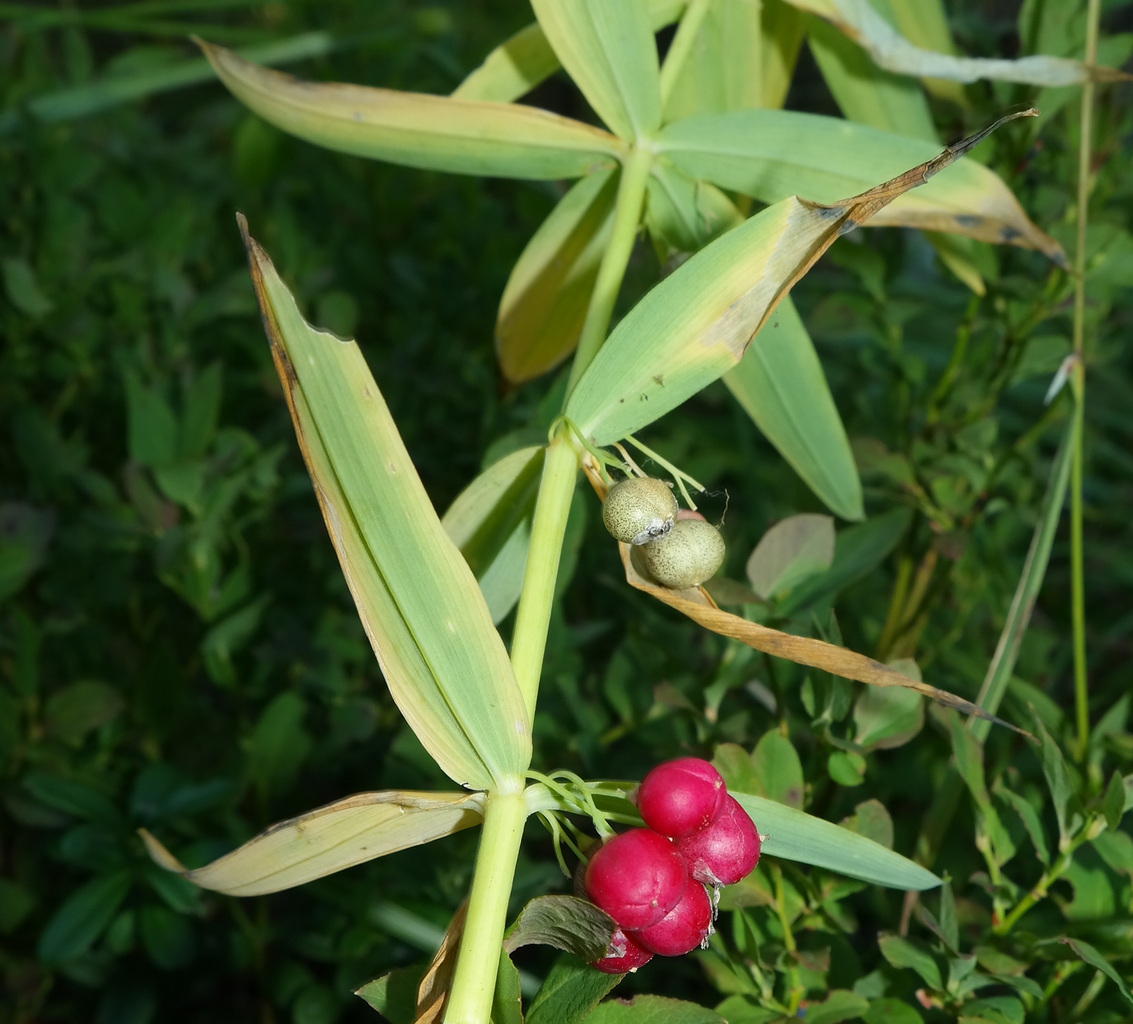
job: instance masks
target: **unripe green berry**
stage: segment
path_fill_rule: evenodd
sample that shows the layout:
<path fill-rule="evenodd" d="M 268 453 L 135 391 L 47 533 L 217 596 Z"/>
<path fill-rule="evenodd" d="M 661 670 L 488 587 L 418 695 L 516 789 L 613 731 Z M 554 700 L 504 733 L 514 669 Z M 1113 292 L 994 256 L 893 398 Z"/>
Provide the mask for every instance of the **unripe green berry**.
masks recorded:
<path fill-rule="evenodd" d="M 656 581 L 671 589 L 683 589 L 696 586 L 711 578 L 719 569 L 724 560 L 725 546 L 717 528 L 705 521 L 694 519 L 684 519 L 676 521 L 668 533 L 642 549 L 642 555 L 649 570 Z"/>
<path fill-rule="evenodd" d="M 610 489 L 603 504 L 603 521 L 607 529 L 617 540 L 634 545 L 648 544 L 668 533 L 678 512 L 678 505 L 670 487 L 662 480 L 644 477 L 636 477 L 622 481 Z"/>

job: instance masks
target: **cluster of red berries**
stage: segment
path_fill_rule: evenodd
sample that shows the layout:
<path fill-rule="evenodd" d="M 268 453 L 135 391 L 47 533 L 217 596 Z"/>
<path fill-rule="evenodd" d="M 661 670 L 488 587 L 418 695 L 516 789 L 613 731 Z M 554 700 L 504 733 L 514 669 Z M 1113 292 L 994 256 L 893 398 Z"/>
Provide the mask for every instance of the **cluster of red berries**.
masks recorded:
<path fill-rule="evenodd" d="M 650 771 L 636 791 L 636 805 L 647 828 L 634 829 L 610 839 L 591 858 L 583 877 L 588 898 L 619 925 L 610 944 L 614 952 L 591 965 L 611 975 L 625 973 L 645 964 L 654 954 L 677 957 L 702 945 L 711 933 L 715 910 L 715 890 L 744 878 L 759 860 L 761 839 L 750 817 L 728 792 L 721 775 L 705 760 L 688 757 L 663 763 Z M 705 886 L 714 887 L 710 898 Z"/>

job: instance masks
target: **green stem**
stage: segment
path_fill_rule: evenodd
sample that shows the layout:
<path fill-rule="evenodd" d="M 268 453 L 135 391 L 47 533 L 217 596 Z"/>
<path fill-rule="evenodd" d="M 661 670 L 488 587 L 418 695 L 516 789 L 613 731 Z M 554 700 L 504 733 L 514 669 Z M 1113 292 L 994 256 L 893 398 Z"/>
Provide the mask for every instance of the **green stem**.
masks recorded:
<path fill-rule="evenodd" d="M 1075 399 L 1075 445 L 1073 454 L 1070 519 L 1071 525 L 1071 587 L 1077 750 L 1078 760 L 1085 761 L 1089 741 L 1088 686 L 1085 643 L 1084 572 L 1082 497 L 1083 457 L 1083 430 L 1085 395 L 1085 364 L 1084 360 L 1085 320 L 1086 238 L 1091 175 L 1092 121 L 1095 86 L 1089 78 L 1083 85 L 1081 100 L 1075 267 L 1073 341 L 1076 360 L 1071 380 Z M 1089 0 L 1087 11 L 1087 35 L 1084 58 L 1088 66 L 1096 62 L 1101 0 Z"/>
<path fill-rule="evenodd" d="M 512 665 L 527 707 L 529 719 L 533 721 L 564 534 L 578 467 L 578 457 L 566 430 L 562 429 L 548 447 L 534 515 L 521 595 L 518 606 L 511 653 Z"/>
<path fill-rule="evenodd" d="M 501 948 L 514 872 L 528 809 L 524 793 L 523 778 L 516 776 L 513 786 L 489 793 L 486 803 L 481 838 L 455 972 L 444 1017 L 445 1024 L 486 1024 L 490 1021 Z"/>
<path fill-rule="evenodd" d="M 568 398 L 604 341 L 617 297 L 620 290 L 641 219 L 646 188 L 654 153 L 639 142 L 631 151 L 621 171 L 611 239 L 601 262 L 571 369 L 566 392 Z"/>

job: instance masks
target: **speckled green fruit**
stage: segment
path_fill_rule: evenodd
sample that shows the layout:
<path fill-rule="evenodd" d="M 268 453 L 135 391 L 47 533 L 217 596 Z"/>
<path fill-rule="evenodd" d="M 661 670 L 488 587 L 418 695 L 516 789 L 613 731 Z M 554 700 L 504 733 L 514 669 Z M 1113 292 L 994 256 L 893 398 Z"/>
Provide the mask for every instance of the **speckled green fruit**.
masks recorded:
<path fill-rule="evenodd" d="M 667 534 L 672 526 L 679 507 L 671 489 L 664 481 L 655 478 L 637 477 L 622 481 L 609 490 L 603 505 L 603 521 L 607 529 L 617 540 L 634 545 L 648 544 Z"/>
<path fill-rule="evenodd" d="M 682 589 L 699 585 L 713 576 L 724 562 L 725 546 L 717 528 L 705 521 L 693 519 L 683 519 L 675 522 L 668 533 L 642 549 L 642 554 L 649 570 L 656 581 L 672 589 Z"/>

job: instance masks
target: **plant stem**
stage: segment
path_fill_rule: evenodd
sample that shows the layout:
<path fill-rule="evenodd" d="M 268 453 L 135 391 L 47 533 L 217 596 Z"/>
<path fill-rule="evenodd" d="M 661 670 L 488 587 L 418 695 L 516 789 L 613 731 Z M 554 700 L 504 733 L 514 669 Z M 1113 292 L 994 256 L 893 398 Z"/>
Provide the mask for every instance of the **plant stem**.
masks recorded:
<path fill-rule="evenodd" d="M 528 809 L 524 794 L 523 778 L 517 776 L 512 788 L 490 792 L 486 802 L 481 838 L 455 972 L 444 1017 L 445 1024 L 489 1024 L 513 877 Z"/>
<path fill-rule="evenodd" d="M 1082 761 L 1086 758 L 1089 738 L 1088 687 L 1085 641 L 1084 574 L 1082 497 L 1085 385 L 1084 343 L 1085 339 L 1085 317 L 1086 239 L 1091 172 L 1092 122 L 1095 87 L 1092 80 L 1086 79 L 1081 96 L 1074 296 L 1073 345 L 1076 358 L 1071 380 L 1075 401 L 1075 445 L 1073 453 L 1071 496 L 1071 585 L 1075 702 L 1078 759 Z M 1096 62 L 1101 0 L 1089 0 L 1087 11 L 1087 34 L 1084 59 L 1088 66 Z"/>
<path fill-rule="evenodd" d="M 630 152 L 621 172 L 611 239 L 601 262 L 571 369 L 566 392 L 567 399 L 603 343 L 638 230 L 653 156 L 652 150 L 639 141 Z"/>
<path fill-rule="evenodd" d="M 578 468 L 578 457 L 566 430 L 562 428 L 547 450 L 533 520 L 522 590 L 518 606 L 511 652 L 512 666 L 527 707 L 529 719 L 533 721 L 565 527 Z"/>

